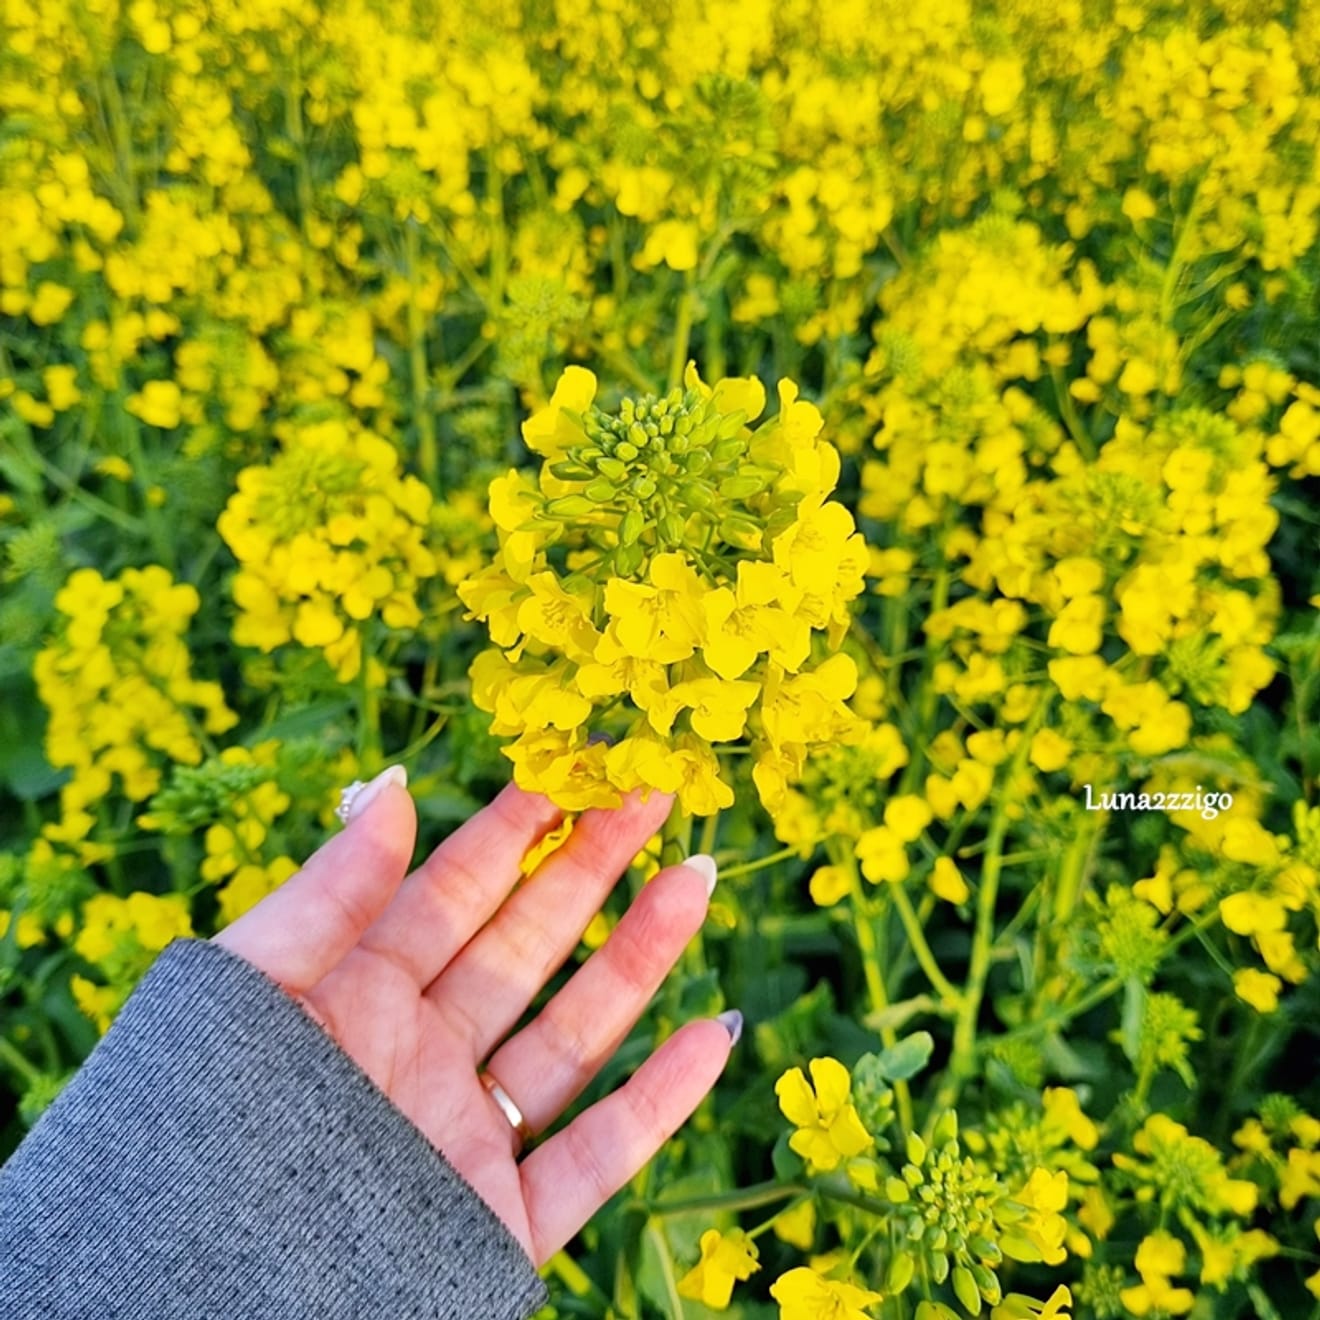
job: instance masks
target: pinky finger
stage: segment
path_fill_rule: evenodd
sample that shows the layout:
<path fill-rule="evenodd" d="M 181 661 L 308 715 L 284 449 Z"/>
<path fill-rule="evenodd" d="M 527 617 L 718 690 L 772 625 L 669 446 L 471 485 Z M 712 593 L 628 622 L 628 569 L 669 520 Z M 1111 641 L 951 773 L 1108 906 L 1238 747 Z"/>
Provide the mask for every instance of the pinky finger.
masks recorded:
<path fill-rule="evenodd" d="M 597 1211 L 649 1161 L 697 1107 L 725 1068 L 735 1037 L 719 1018 L 687 1023 L 650 1056 L 626 1084 L 582 1113 L 562 1131 L 534 1150 L 522 1161 L 519 1169 L 537 1266 L 555 1254 Z"/>

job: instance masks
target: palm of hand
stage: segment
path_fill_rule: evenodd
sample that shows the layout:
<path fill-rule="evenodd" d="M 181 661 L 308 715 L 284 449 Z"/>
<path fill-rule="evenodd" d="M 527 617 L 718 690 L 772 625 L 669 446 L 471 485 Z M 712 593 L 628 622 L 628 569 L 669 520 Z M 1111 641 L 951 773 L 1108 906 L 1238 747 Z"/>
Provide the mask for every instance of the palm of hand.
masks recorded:
<path fill-rule="evenodd" d="M 655 792 L 645 804 L 634 794 L 617 810 L 584 812 L 567 840 L 516 890 L 525 851 L 563 816 L 546 798 L 509 786 L 405 878 L 417 831 L 413 801 L 399 784 L 386 783 L 367 804 L 363 795 L 351 822 L 275 892 L 214 938 L 281 984 L 470 1183 L 538 1265 L 548 1259 L 656 1152 L 714 1084 L 732 1048 L 729 1030 L 717 1021 L 692 1022 L 671 1036 L 628 1082 L 520 1159 L 521 1140 L 478 1076 L 482 1064 L 517 1104 L 533 1133 L 543 1132 L 585 1088 L 630 1030 L 706 915 L 707 876 L 689 866 L 670 867 L 651 880 L 609 938 L 528 1025 L 509 1035 L 533 999 L 576 948 L 583 930 L 629 861 L 665 819 L 673 798 Z"/>
<path fill-rule="evenodd" d="M 402 970 L 382 957 L 359 949 L 307 996 L 304 1003 L 340 1046 L 474 1187 L 530 1254 L 534 1254 L 532 1230 L 519 1171 L 516 1134 L 481 1083 L 468 1045 Z"/>

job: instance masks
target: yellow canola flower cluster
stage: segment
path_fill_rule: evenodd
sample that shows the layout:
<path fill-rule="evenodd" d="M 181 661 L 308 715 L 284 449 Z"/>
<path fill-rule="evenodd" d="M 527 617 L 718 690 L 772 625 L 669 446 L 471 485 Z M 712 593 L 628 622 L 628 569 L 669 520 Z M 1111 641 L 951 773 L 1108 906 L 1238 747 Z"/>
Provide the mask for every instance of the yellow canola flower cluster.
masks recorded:
<path fill-rule="evenodd" d="M 231 588 L 240 612 L 233 629 L 236 643 L 269 652 L 291 641 L 323 653 L 341 683 L 353 680 L 362 668 L 362 628 L 377 617 L 387 629 L 415 629 L 423 616 L 416 595 L 421 584 L 438 572 L 437 557 L 427 546 L 432 494 L 416 476 L 401 474 L 399 453 L 390 442 L 355 423 L 338 418 L 278 428 L 282 447 L 269 463 L 246 468 L 238 474 L 237 489 L 217 521 L 217 529 L 240 563 Z M 370 681 L 381 681 L 373 669 Z"/>
<path fill-rule="evenodd" d="M 1254 952 L 1265 966 L 1239 966 L 1232 974 L 1236 996 L 1264 1015 L 1277 1010 L 1285 985 L 1301 985 L 1311 973 L 1314 961 L 1304 957 L 1314 923 L 1320 919 L 1320 809 L 1298 801 L 1293 804 L 1293 835 L 1274 834 L 1259 821 L 1261 803 L 1242 793 L 1230 809 L 1207 821 L 1194 813 L 1175 813 L 1174 819 L 1188 831 L 1184 846 L 1164 845 L 1152 874 L 1135 882 L 1132 892 L 1166 916 L 1175 911 L 1192 918 L 1213 904 L 1225 929 L 1243 940 L 1243 947 Z"/>
<path fill-rule="evenodd" d="M 72 945 L 75 953 L 96 966 L 109 981 L 101 985 L 78 973 L 69 982 L 76 1005 L 105 1032 L 140 976 L 174 938 L 194 935 L 186 896 L 175 894 L 159 896 L 144 892 L 134 892 L 123 898 L 107 893 L 96 894 L 83 905 L 80 930 Z"/>
<path fill-rule="evenodd" d="M 300 868 L 297 861 L 283 852 L 269 858 L 263 854 L 273 825 L 292 805 L 292 797 L 272 779 L 266 779 L 240 794 L 229 797 L 223 819 L 209 824 L 203 836 L 204 855 L 198 870 L 203 879 L 218 886 L 219 925 L 228 925 L 252 908 Z M 274 768 L 280 744 L 271 738 L 251 748 L 237 746 L 224 749 L 217 758 L 220 766 Z M 138 816 L 139 827 L 148 830 L 170 829 L 172 822 L 165 816 L 148 811 Z"/>
<path fill-rule="evenodd" d="M 109 792 L 116 775 L 126 798 L 141 802 L 158 788 L 163 767 L 170 762 L 195 765 L 203 758 L 198 732 L 222 733 L 238 722 L 217 682 L 195 679 L 185 633 L 201 602 L 193 586 L 175 582 L 166 569 L 154 566 L 126 569 L 112 581 L 90 567 L 76 570 L 56 595 L 57 631 L 33 663 L 38 693 L 50 716 L 44 749 L 52 766 L 69 768 L 73 774 L 60 790 L 61 820 L 43 827 L 43 837 L 74 847 L 84 864 L 104 859 L 110 849 L 87 838 L 96 822 L 95 807 Z"/>
<path fill-rule="evenodd" d="M 689 364 L 686 389 L 623 403 L 610 414 L 595 408 L 596 378 L 583 368 L 566 369 L 548 405 L 524 423 L 524 437 L 543 462 L 536 482 L 515 470 L 491 483 L 490 500 L 501 543 L 494 564 L 457 588 L 472 617 L 485 621 L 495 645 L 472 664 L 473 701 L 494 714 L 493 733 L 518 737 L 506 750 L 520 786 L 546 794 L 568 810 L 616 803 L 638 786 L 676 793 L 686 813 L 707 815 L 734 801 L 713 744 L 749 739 L 760 798 L 773 813 L 813 747 L 849 734 L 857 721 L 844 703 L 857 686 L 857 664 L 837 649 L 850 623 L 849 604 L 863 589 L 864 544 L 847 509 L 829 498 L 840 474 L 837 450 L 819 437 L 823 419 L 788 380 L 779 384 L 780 413 L 752 430 L 766 400 L 756 379 L 725 379 L 707 387 Z M 588 741 L 588 722 L 631 720 L 614 746 Z M 816 633 L 833 654 L 811 665 Z"/>

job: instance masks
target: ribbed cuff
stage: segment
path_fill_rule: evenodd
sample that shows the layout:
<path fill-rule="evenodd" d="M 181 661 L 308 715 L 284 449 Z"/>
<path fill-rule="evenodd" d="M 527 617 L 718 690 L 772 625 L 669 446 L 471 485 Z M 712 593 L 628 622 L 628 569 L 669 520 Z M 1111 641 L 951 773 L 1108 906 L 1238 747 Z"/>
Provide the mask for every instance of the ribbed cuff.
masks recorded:
<path fill-rule="evenodd" d="M 331 1319 L 365 1317 L 524 1320 L 544 1303 L 546 1290 L 525 1252 L 475 1191 L 363 1072 L 278 985 L 244 960 L 210 941 L 178 939 L 160 955 L 95 1050 L 0 1172 L 0 1309 L 5 1317 L 94 1317 Z"/>

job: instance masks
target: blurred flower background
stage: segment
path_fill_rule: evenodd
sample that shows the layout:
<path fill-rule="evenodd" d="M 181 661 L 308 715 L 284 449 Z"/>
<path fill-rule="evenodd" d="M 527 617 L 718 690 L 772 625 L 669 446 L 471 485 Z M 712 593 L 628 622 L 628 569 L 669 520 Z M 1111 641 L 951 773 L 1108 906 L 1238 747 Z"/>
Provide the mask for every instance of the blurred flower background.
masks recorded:
<path fill-rule="evenodd" d="M 513 776 L 577 814 L 649 785 L 678 795 L 674 812 L 583 938 L 585 958 L 656 867 L 701 847 L 722 865 L 709 924 L 588 1101 L 685 1019 L 738 1005 L 750 1024 L 730 1071 L 691 1125 L 549 1266 L 550 1316 L 918 1320 L 1320 1316 L 1320 947 L 1320 697 L 1319 4 L 1314 0 L 930 0 L 926 2 L 496 0 L 483 4 L 197 0 L 0 0 L 0 1156 L 13 1150 L 171 938 L 215 933 L 284 881 L 333 828 L 338 787 L 401 759 L 409 768 L 427 850 Z M 1227 810 L 1087 811 L 1087 790 L 1233 795 Z"/>

